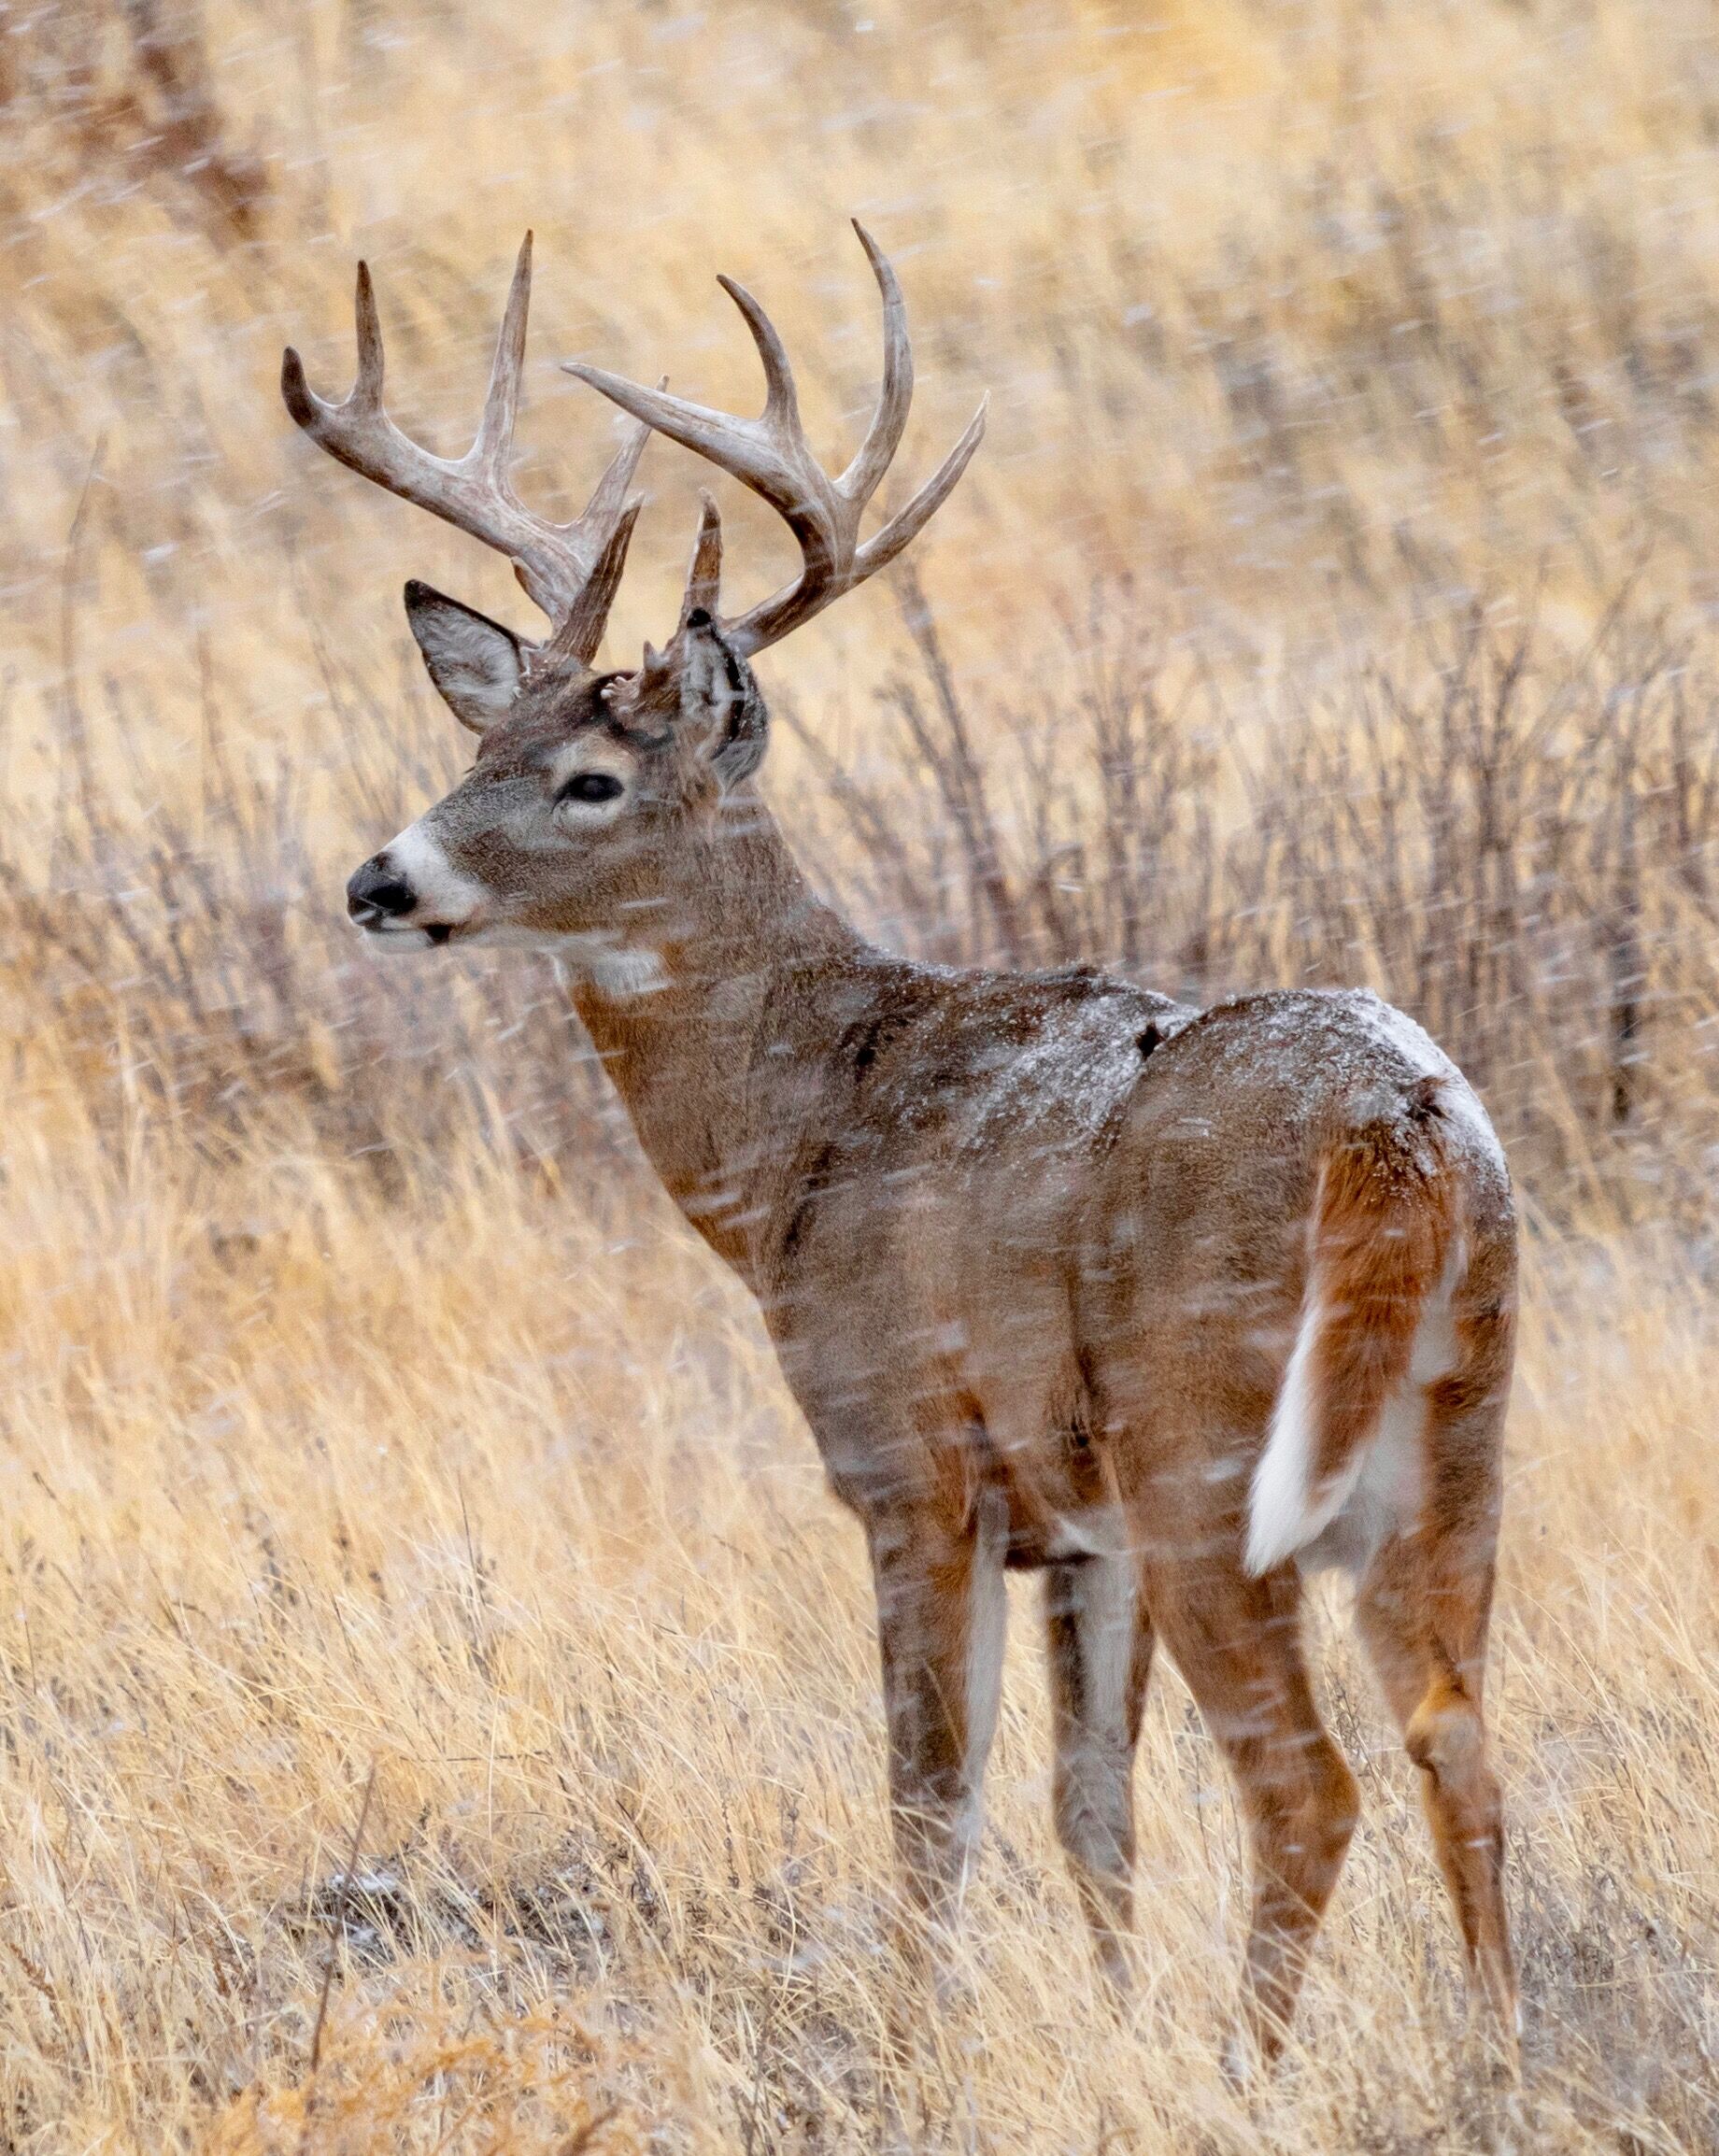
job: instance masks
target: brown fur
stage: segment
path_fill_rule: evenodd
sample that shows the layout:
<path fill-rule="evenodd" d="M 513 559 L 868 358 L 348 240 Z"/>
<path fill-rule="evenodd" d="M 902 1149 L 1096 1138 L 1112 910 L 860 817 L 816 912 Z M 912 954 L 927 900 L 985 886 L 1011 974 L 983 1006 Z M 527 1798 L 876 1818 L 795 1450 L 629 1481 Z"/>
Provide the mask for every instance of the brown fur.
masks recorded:
<path fill-rule="evenodd" d="M 1335 1142 L 1322 1163 L 1313 1219 L 1309 1265 L 1322 1313 L 1314 1370 L 1319 1430 L 1314 1463 L 1318 1482 L 1339 1476 L 1374 1429 L 1385 1401 L 1405 1380 L 1423 1308 L 1439 1284 L 1455 1228 L 1456 1189 L 1434 1132 L 1424 1128 L 1437 1111 L 1429 1104 L 1416 1128 L 1397 1118 L 1371 1121 Z"/>
<path fill-rule="evenodd" d="M 586 930 L 589 906 L 651 925 L 668 982 L 638 998 L 579 983 L 575 1001 L 658 1172 L 700 1234 L 752 1287 L 839 1496 L 863 1523 L 875 1575 L 894 1816 L 904 1880 L 928 1918 L 949 1915 L 965 1875 L 991 1717 L 975 1626 L 998 1567 L 1044 1567 L 1058 1757 L 1055 1818 L 1107 1968 L 1126 1973 L 1133 1837 L 1129 1769 L 1155 1637 L 1177 1662 L 1238 1781 L 1252 1844 L 1256 1891 L 1246 1961 L 1250 2030 L 1268 2057 L 1283 2040 L 1311 1936 L 1336 1879 L 1357 1812 L 1354 1779 L 1321 1724 L 1299 1638 L 1297 1567 L 1250 1579 L 1243 1560 L 1246 1498 L 1314 1266 L 1325 1267 L 1339 1303 L 1321 1377 L 1339 1445 L 1371 1426 L 1382 1390 L 1400 1381 L 1419 1306 L 1462 1219 L 1467 1268 L 1455 1292 L 1459 1367 L 1431 1388 L 1424 1515 L 1376 1556 L 1362 1583 L 1362 1631 L 1405 1728 L 1439 1673 L 1455 1671 L 1475 1723 L 1493 1561 L 1515 1245 L 1508 1187 L 1496 1158 L 1461 1156 L 1435 1169 L 1371 1125 L 1369 1102 L 1393 1088 L 1409 1112 L 1422 1075 L 1380 1036 L 1371 998 L 1301 993 L 1248 998 L 1200 1015 L 1092 972 L 1012 976 L 924 969 L 869 947 L 811 892 L 750 786 L 724 794 L 674 770 L 700 751 L 674 736 L 659 750 L 660 839 L 593 855 L 519 902 L 533 921 Z M 1509 2014 L 1508 1943 L 1498 1865 L 1470 1851 L 1477 1820 L 1496 1840 L 1496 1788 L 1476 1752 L 1450 1752 L 1443 1720 L 1424 1747 L 1429 1813 L 1478 1983 Z M 1122 1671 L 1091 1681 L 1113 1650 L 1083 1629 L 1079 1590 L 1095 1567 L 1116 1567 L 1133 1613 Z M 479 768 L 513 769 L 504 739 Z"/>
<path fill-rule="evenodd" d="M 1507 1175 L 1478 1103 L 1429 1042 L 1367 994 L 1279 992 L 1197 1012 L 1086 969 L 1019 976 L 921 967 L 872 947 L 811 891 L 750 778 L 765 746 L 765 708 L 745 659 L 879 564 L 935 506 L 978 440 L 976 424 L 915 501 L 862 547 L 858 524 L 906 416 L 905 332 L 891 272 L 866 241 L 887 305 L 887 389 L 851 483 L 817 476 L 799 433 L 785 356 L 744 293 L 772 387 L 766 420 L 744 428 L 583 370 L 632 412 L 726 462 L 793 520 L 805 556 L 802 580 L 721 631 L 718 526 L 707 509 L 675 641 L 631 675 L 594 676 L 580 658 L 612 590 L 630 522 L 613 487 L 586 514 L 610 534 L 590 579 L 533 524 L 523 541 L 575 629 L 541 647 L 415 586 L 407 606 L 437 686 L 483 744 L 472 775 L 351 879 L 348 904 L 366 929 L 443 945 L 491 936 L 555 943 L 575 972 L 575 1001 L 655 1169 L 695 1228 L 752 1289 L 837 1494 L 861 1522 L 874 1571 L 895 1837 L 912 1906 L 934 1925 L 952 1913 L 971 1858 L 1000 1680 L 1004 1569 L 1043 1568 L 1057 1749 L 1055 1820 L 1107 1969 L 1126 1978 L 1131 1921 L 1132 1760 L 1155 1640 L 1176 1661 L 1236 1779 L 1252 1844 L 1247 2021 L 1263 2053 L 1277 2050 L 1357 1816 L 1356 1780 L 1321 1723 L 1300 1638 L 1298 1564 L 1251 1576 L 1243 1553 L 1249 1491 L 1314 1280 L 1318 1307 L 1319 1470 L 1358 1460 L 1388 1397 L 1410 1384 L 1416 1329 L 1433 1297 L 1449 1298 L 1450 1365 L 1423 1386 L 1417 1502 L 1344 1523 L 1362 1632 L 1415 1765 L 1477 1987 L 1507 2023 L 1513 2004 L 1498 1804 L 1480 1714 L 1514 1301 L 1515 1230 Z M 380 349 L 361 286 L 361 395 L 338 409 L 302 395 L 294 415 L 360 470 L 405 451 L 373 438 Z M 514 511 L 475 464 L 452 481 L 415 453 L 394 485 L 506 546 Z M 523 262 L 504 334 L 495 409 L 509 427 L 525 319 Z"/>

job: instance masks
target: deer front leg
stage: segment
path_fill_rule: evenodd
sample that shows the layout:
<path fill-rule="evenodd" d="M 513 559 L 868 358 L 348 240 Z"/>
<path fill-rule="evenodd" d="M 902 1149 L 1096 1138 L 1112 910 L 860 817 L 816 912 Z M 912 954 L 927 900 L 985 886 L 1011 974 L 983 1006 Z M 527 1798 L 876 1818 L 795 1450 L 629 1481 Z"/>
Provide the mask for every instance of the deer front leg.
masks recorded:
<path fill-rule="evenodd" d="M 964 1519 L 950 1523 L 929 1516 L 929 1508 L 906 1503 L 874 1513 L 867 1523 L 874 1568 L 888 1742 L 891 1811 L 896 1851 L 908 1902 L 934 1940 L 955 1920 L 980 1835 L 983 1775 L 997 1723 L 1006 1619 L 1006 1509 L 999 1493 L 982 1489 Z"/>

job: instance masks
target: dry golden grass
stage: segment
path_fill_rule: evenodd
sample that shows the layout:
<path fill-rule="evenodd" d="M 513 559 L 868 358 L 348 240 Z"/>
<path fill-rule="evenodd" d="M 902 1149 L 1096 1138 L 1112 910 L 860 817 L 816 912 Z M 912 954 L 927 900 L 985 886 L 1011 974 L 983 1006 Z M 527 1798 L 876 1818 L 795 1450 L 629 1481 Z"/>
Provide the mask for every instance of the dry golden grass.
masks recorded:
<path fill-rule="evenodd" d="M 0 57 L 0 2145 L 42 2149 L 1708 2149 L 1719 2142 L 1719 1373 L 1705 1201 L 1713 1123 L 1712 798 L 1680 851 L 1667 801 L 1700 803 L 1716 667 L 1719 47 L 1696 1 L 46 8 Z M 1489 1075 L 1536 1216 L 1496 1652 L 1496 1718 L 1515 1821 L 1513 1888 L 1530 2018 L 1520 2091 L 1493 2088 L 1462 2039 L 1456 1954 L 1400 1758 L 1331 1605 L 1318 1613 L 1333 1723 L 1363 1773 L 1364 1824 L 1280 2084 L 1244 2100 L 1215 2066 L 1239 1942 L 1243 1879 L 1229 1793 L 1172 1674 L 1157 1682 L 1140 1764 L 1144 1984 L 1136 2014 L 1111 2016 L 1051 1845 L 1030 1584 L 1020 1584 L 970 1997 L 926 2035 L 888 2101 L 877 2082 L 891 1965 L 882 1755 L 868 1586 L 746 1303 L 633 1165 L 562 1015 L 551 972 L 506 955 L 386 977 L 337 933 L 347 870 L 457 769 L 459 745 L 405 665 L 395 586 L 407 572 L 522 620 L 500 565 L 324 466 L 291 435 L 273 386 L 289 335 L 336 385 L 352 256 L 380 280 L 400 409 L 449 443 L 475 410 L 484 349 L 519 233 L 540 234 L 527 483 L 567 502 L 609 439 L 564 355 L 751 394 L 745 345 L 711 274 L 732 268 L 765 292 L 798 351 L 821 440 L 851 427 L 872 378 L 874 313 L 844 217 L 874 222 L 920 325 L 921 468 L 987 386 L 994 428 L 924 569 L 1000 801 L 1020 778 L 1014 714 L 1062 690 L 1096 575 L 1131 574 L 1169 703 L 1197 682 L 1301 828 L 1350 762 L 1272 730 L 1344 689 L 1364 655 L 1431 712 L 1430 654 L 1477 606 L 1506 644 L 1537 606 L 1528 800 L 1575 803 L 1576 911 L 1617 908 L 1652 976 L 1631 1116 L 1610 1128 L 1581 1029 L 1539 1021 Z M 1280 843 L 1199 902 L 1178 895 L 1200 866 L 1209 744 L 1177 763 L 1149 976 L 1353 968 L 1391 985 L 1414 951 L 1302 931 L 1303 888 L 1337 879 L 1377 900 L 1378 804 L 1300 867 Z M 886 595 L 844 608 L 773 661 L 768 686 L 936 864 L 934 758 L 918 801 L 870 692 L 904 657 Z M 790 737 L 771 783 L 831 880 L 888 913 L 862 823 L 831 821 L 831 778 Z M 654 449 L 618 646 L 661 626 L 695 478 Z M 1643 767 L 1564 786 L 1652 643 L 1688 688 L 1686 737 L 1658 702 Z M 1032 938 L 1054 941 L 1058 831 L 999 810 Z M 1272 918 L 1196 961 L 1250 873 Z M 743 512 L 735 554 L 760 586 L 779 542 Z M 1637 884 L 1606 852 L 1641 802 Z M 1590 665 L 1586 640 L 1617 607 L 1632 633 Z"/>
<path fill-rule="evenodd" d="M 486 1160 L 476 1133 L 455 1162 L 395 1193 L 285 1142 L 202 1183 L 146 1142 L 107 1157 L 59 1103 L 11 1119 L 3 1283 L 7 1403 L 5 2085 L 19 2145 L 294 2147 L 334 1901 L 369 1771 L 376 1768 L 309 2136 L 312 2148 L 431 2147 L 473 2106 L 455 2147 L 561 2147 L 524 2100 L 550 2058 L 573 2077 L 566 2108 L 621 2106 L 615 2146 L 662 2123 L 668 2147 L 859 2147 L 875 2131 L 879 2025 L 889 1995 L 880 1723 L 859 1533 L 831 1504 L 745 1298 L 714 1274 L 661 1205 L 594 1210 Z M 1158 1681 L 1142 1753 L 1144 1997 L 1127 2029 L 1108 2016 L 1051 1843 L 1032 1595 L 1020 1587 L 987 1859 L 972 1907 L 973 2001 L 934 2032 L 908 2098 L 928 2147 L 1167 2148 L 1461 2149 L 1476 2146 L 1698 2148 L 1714 2128 L 1712 1887 L 1719 1854 L 1712 1633 L 1719 1507 L 1708 1446 L 1719 1347 L 1690 1283 L 1649 1274 L 1646 1256 L 1621 1280 L 1598 1261 L 1555 1282 L 1537 1272 L 1517 1412 L 1495 1704 L 1516 1829 L 1513 1883 L 1531 2026 L 1527 2092 L 1489 2096 L 1460 2051 L 1456 1951 L 1406 1772 L 1341 1629 L 1323 1661 L 1333 1719 L 1363 1774 L 1367 1818 L 1326 1932 L 1290 2070 L 1250 2114 L 1215 2065 L 1242 1913 L 1236 1820 L 1217 1761 L 1173 1675 Z"/>

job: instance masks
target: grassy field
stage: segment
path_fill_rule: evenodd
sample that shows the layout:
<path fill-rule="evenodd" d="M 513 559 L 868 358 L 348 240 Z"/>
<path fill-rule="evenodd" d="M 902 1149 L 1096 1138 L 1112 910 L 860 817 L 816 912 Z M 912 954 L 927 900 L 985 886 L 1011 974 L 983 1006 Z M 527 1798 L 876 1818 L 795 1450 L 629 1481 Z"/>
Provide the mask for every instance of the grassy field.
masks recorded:
<path fill-rule="evenodd" d="M 898 2132 L 927 2150 L 1655 2151 L 1719 2146 L 1719 1471 L 1713 1464 L 1719 968 L 1719 35 L 1695 0 L 1101 6 L 481 8 L 466 0 L 73 1 L 0 22 L 0 2146 L 33 2150 L 840 2150 Z M 545 961 L 497 952 L 434 968 L 367 964 L 339 920 L 344 875 L 461 768 L 460 738 L 418 675 L 397 595 L 412 573 L 527 626 L 504 566 L 315 457 L 278 407 L 279 347 L 345 388 L 352 259 L 376 268 L 397 411 L 449 448 L 470 425 L 514 247 L 538 234 L 524 489 L 568 511 L 613 440 L 605 414 L 552 362 L 577 355 L 745 408 L 753 363 L 714 272 L 752 283 L 789 336 L 817 441 L 851 437 L 872 388 L 877 332 L 850 212 L 893 253 L 918 328 L 917 474 L 991 390 L 987 445 L 922 548 L 923 590 L 871 589 L 764 663 L 778 726 L 768 790 L 819 873 L 883 934 L 945 956 L 1102 958 L 1180 993 L 1299 978 L 1371 980 L 1428 1018 L 1474 1071 L 1511 1142 L 1531 1237 L 1494 1673 L 1529 2036 L 1522 2088 L 1494 2087 L 1465 2047 L 1455 1945 L 1410 1785 L 1330 1596 L 1318 1602 L 1324 1689 L 1366 1807 L 1281 2082 L 1244 2099 L 1217 2072 L 1244 1900 L 1230 1793 L 1179 1681 L 1157 1678 L 1141 1762 L 1144 1996 L 1122 2022 L 1099 1993 L 1048 1831 L 1048 1743 L 1029 1582 L 1018 1600 L 987 1853 L 971 1908 L 971 1984 L 885 2099 L 877 2074 L 892 1996 L 880 1713 L 859 1531 L 832 1506 L 752 1312 L 646 1179 Z M 613 654 L 667 626 L 698 475 L 660 446 Z M 779 536 L 735 506 L 738 588 L 784 567 Z"/>

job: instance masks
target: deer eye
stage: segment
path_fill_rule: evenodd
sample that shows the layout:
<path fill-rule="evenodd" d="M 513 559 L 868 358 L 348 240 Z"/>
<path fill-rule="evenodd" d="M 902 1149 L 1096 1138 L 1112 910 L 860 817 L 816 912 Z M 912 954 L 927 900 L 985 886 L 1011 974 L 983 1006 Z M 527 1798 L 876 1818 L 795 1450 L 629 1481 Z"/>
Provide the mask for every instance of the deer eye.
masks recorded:
<path fill-rule="evenodd" d="M 590 771 L 575 774 L 559 790 L 555 798 L 557 802 L 605 803 L 618 798 L 625 789 L 622 781 L 612 773 Z"/>

